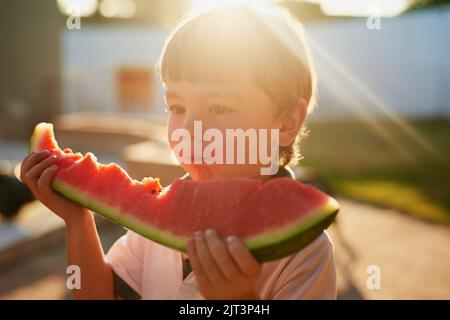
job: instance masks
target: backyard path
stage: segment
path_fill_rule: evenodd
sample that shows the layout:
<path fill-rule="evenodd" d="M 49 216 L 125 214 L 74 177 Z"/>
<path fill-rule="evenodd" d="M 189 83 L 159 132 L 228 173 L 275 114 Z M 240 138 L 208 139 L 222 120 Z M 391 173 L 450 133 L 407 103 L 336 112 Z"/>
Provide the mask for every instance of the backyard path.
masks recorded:
<path fill-rule="evenodd" d="M 340 299 L 450 299 L 450 227 L 426 222 L 390 209 L 380 208 L 345 199 L 338 199 L 342 208 L 337 224 L 330 229 L 330 233 L 335 245 L 335 252 L 338 270 L 338 291 Z M 381 288 L 369 290 L 367 286 L 367 279 L 372 275 L 367 272 L 367 268 L 372 265 L 378 266 L 381 274 Z"/>

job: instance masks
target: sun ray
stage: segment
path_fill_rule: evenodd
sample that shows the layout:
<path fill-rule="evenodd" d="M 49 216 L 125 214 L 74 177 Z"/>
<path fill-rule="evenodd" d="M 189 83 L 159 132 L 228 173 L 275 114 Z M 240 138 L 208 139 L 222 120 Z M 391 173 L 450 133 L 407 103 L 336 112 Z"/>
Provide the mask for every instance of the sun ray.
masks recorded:
<path fill-rule="evenodd" d="M 331 74 L 323 73 L 319 76 L 321 76 L 322 82 L 328 86 L 326 87 L 333 91 L 334 94 L 341 97 L 346 102 L 346 106 L 350 107 L 357 114 L 353 114 L 367 122 L 378 135 L 385 141 L 392 146 L 395 151 L 405 160 L 409 161 L 413 161 L 413 158 L 401 144 L 382 127 L 370 113 L 367 109 L 361 108 L 358 102 L 344 87 L 342 83 L 338 77 L 333 77 Z"/>
<path fill-rule="evenodd" d="M 323 61 L 326 61 L 336 72 L 342 76 L 356 89 L 365 95 L 373 105 L 377 107 L 388 119 L 392 121 L 411 139 L 429 153 L 438 158 L 440 158 L 439 152 L 435 150 L 428 141 L 417 132 L 409 125 L 396 113 L 388 106 L 378 96 L 365 86 L 362 83 L 362 82 L 349 72 L 333 57 L 329 54 L 316 42 L 312 39 L 309 39 L 309 42 L 314 51 L 322 57 Z M 358 104 L 357 108 L 361 108 Z"/>
<path fill-rule="evenodd" d="M 337 60 L 324 49 L 313 39 L 309 38 L 308 41 L 315 54 L 321 56 L 321 63 L 328 63 L 330 66 L 340 77 L 334 84 L 342 89 L 340 94 L 345 96 L 345 101 L 349 101 L 349 105 L 374 128 L 383 139 L 387 141 L 400 153 L 407 157 L 405 148 L 376 121 L 376 116 L 368 110 L 358 104 L 356 100 L 352 95 L 345 92 L 339 83 L 344 79 L 358 92 L 364 95 L 386 118 L 390 120 L 408 137 L 423 149 L 434 156 L 440 159 L 440 154 L 434 149 L 432 145 L 404 120 L 378 96 L 360 81 L 356 76 L 352 74 Z M 236 0 L 229 1 L 217 0 L 208 1 L 202 0 L 194 0 L 191 7 L 191 12 L 196 12 L 204 10 L 208 10 L 219 6 L 237 3 L 244 3 L 254 6 L 262 12 L 270 6 L 269 2 L 264 0 L 254 0 L 250 1 Z M 276 23 L 267 23 L 267 25 L 277 38 L 300 60 L 305 59 L 292 44 L 292 38 L 287 35 Z"/>

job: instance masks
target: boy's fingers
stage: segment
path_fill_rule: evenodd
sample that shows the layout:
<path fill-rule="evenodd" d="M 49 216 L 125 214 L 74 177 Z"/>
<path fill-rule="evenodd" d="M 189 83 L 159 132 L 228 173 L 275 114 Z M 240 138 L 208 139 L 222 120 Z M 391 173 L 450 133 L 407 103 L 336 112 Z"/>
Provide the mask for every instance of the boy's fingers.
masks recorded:
<path fill-rule="evenodd" d="M 25 166 L 27 163 L 28 157 L 24 158 L 21 162 L 20 167 L 20 180 L 22 180 L 23 182 L 24 177 L 25 169 L 24 171 Z"/>
<path fill-rule="evenodd" d="M 232 280 L 237 278 L 241 273 L 233 258 L 231 256 L 226 246 L 215 231 L 210 229 L 206 231 L 206 238 L 207 244 L 212 255 L 216 263 L 220 268 L 222 272 L 228 280 Z"/>
<path fill-rule="evenodd" d="M 199 262 L 202 266 L 208 277 L 213 284 L 219 283 L 225 281 L 224 276 L 214 260 L 210 252 L 206 242 L 201 232 L 198 232 L 194 238 L 195 246 Z"/>
<path fill-rule="evenodd" d="M 56 160 L 56 156 L 52 156 L 35 165 L 25 174 L 25 178 L 28 179 L 35 179 L 39 177 L 46 168 L 53 164 Z"/>
<path fill-rule="evenodd" d="M 35 154 L 36 152 L 34 152 L 34 151 L 26 155 L 22 162 L 26 161 L 26 160 Z"/>
<path fill-rule="evenodd" d="M 231 254 L 244 275 L 251 276 L 260 271 L 261 267 L 259 263 L 255 258 L 240 240 L 237 237 L 231 236 L 227 238 L 228 248 Z"/>
<path fill-rule="evenodd" d="M 211 285 L 209 280 L 198 259 L 198 256 L 196 250 L 195 244 L 193 238 L 188 241 L 187 247 L 187 251 L 190 263 L 191 263 L 192 268 L 195 272 L 196 279 L 200 287 L 206 287 Z"/>
<path fill-rule="evenodd" d="M 49 155 L 48 151 L 35 153 L 30 154 L 28 158 L 26 158 L 22 161 L 21 168 L 21 179 L 24 180 L 26 174 L 31 168 L 42 160 Z"/>
<path fill-rule="evenodd" d="M 44 170 L 40 176 L 37 182 L 37 186 L 40 190 L 39 189 L 40 193 L 51 193 L 51 191 L 50 184 L 52 179 L 56 173 L 57 169 L 57 166 L 53 165 Z"/>

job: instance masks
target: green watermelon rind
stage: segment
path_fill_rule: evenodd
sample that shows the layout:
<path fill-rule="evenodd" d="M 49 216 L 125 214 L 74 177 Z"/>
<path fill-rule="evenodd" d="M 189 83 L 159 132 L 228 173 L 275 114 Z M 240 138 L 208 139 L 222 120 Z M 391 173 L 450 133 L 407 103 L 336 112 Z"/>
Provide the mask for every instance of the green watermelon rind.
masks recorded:
<path fill-rule="evenodd" d="M 334 220 L 339 210 L 339 205 L 335 199 L 328 197 L 327 201 L 324 205 L 295 222 L 285 227 L 276 229 L 275 231 L 269 231 L 253 237 L 247 238 L 244 243 L 259 261 L 266 261 L 279 259 L 296 252 L 304 248 L 320 235 Z"/>
<path fill-rule="evenodd" d="M 335 209 L 328 213 L 313 214 L 315 215 L 309 219 L 303 220 L 296 224 L 297 226 L 293 228 L 280 238 L 279 235 L 280 231 L 273 238 L 270 234 L 258 236 L 260 238 L 266 238 L 263 244 L 262 242 L 255 245 L 248 245 L 249 249 L 252 253 L 260 262 L 264 262 L 284 258 L 301 250 L 313 242 L 317 238 L 331 225 L 335 218 L 339 209 Z"/>
<path fill-rule="evenodd" d="M 266 233 L 248 239 L 246 243 L 251 248 L 256 248 L 280 242 L 287 239 L 292 237 L 308 229 L 314 225 L 325 219 L 334 213 L 338 211 L 338 206 L 336 200 L 330 197 L 325 205 L 324 205 L 319 209 L 312 213 L 309 213 L 306 217 L 295 222 L 285 227 L 276 229 L 274 232 L 271 232 L 269 237 Z"/>
<path fill-rule="evenodd" d="M 145 224 L 129 215 L 127 215 L 112 207 L 99 201 L 94 200 L 93 197 L 80 190 L 77 189 L 62 181 L 56 177 L 51 184 L 52 188 L 69 199 L 89 209 L 113 222 L 153 240 L 154 241 L 171 247 L 178 250 L 185 251 L 188 238 L 179 236 L 158 228 L 153 227 L 149 224 Z"/>
<path fill-rule="evenodd" d="M 37 149 L 37 143 L 39 140 L 38 138 L 40 137 L 43 130 L 43 129 L 40 128 L 44 126 L 43 124 L 38 124 L 35 128 L 30 139 L 29 149 L 29 153 L 31 153 Z M 46 123 L 45 125 L 49 125 L 53 130 L 53 125 L 49 123 L 49 124 Z"/>

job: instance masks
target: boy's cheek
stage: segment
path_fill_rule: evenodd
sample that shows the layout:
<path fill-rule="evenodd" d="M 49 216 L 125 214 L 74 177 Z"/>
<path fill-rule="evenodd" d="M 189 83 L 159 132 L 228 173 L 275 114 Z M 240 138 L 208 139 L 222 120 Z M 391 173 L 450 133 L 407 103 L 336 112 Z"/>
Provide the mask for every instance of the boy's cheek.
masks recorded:
<path fill-rule="evenodd" d="M 179 121 L 174 120 L 172 116 L 169 116 L 169 118 L 167 122 L 167 134 L 169 143 L 172 145 L 171 138 L 173 133 L 175 129 L 180 127 Z"/>

